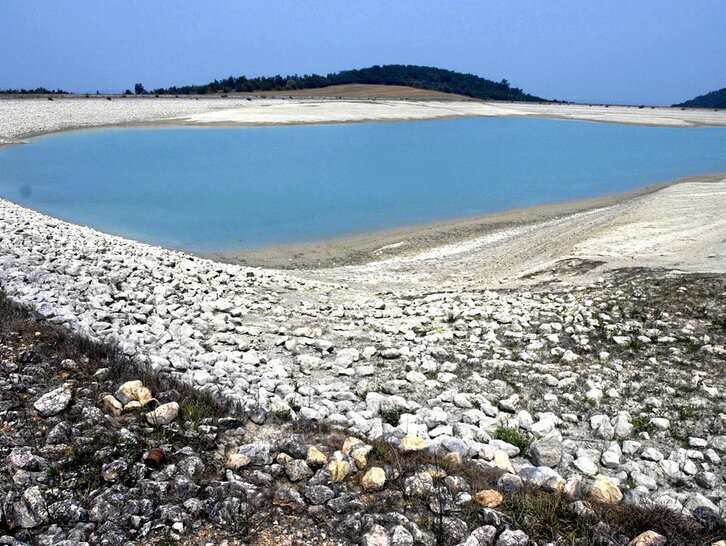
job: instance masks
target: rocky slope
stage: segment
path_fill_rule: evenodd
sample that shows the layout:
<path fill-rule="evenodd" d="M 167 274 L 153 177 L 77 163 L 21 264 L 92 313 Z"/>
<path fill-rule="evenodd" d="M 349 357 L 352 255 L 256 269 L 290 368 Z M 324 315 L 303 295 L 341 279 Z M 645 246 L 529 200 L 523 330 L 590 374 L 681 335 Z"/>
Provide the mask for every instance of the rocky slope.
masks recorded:
<path fill-rule="evenodd" d="M 337 426 L 360 438 L 381 439 L 396 446 L 404 437 L 418 438 L 427 453 L 471 460 L 480 467 L 512 474 L 520 481 L 581 498 L 603 489 L 603 500 L 642 506 L 662 505 L 702 521 L 719 522 L 726 512 L 726 485 L 722 461 L 726 447 L 723 370 L 725 337 L 724 275 L 685 275 L 676 272 L 621 270 L 576 287 L 546 283 L 528 288 L 493 291 L 470 282 L 442 290 L 398 287 L 382 292 L 304 276 L 215 263 L 117 238 L 55 220 L 1 201 L 0 282 L 11 299 L 33 306 L 38 318 L 98 341 L 118 345 L 123 355 L 158 376 L 183 383 L 213 398 L 233 401 L 260 426 L 270 417 Z M 593 264 L 577 261 L 557 264 L 560 272 L 576 278 Z M 119 382 L 93 387 L 88 402 L 119 386 Z M 359 534 L 369 530 L 368 519 Z"/>
<path fill-rule="evenodd" d="M 692 520 L 662 508 L 642 508 L 621 504 L 621 492 L 605 477 L 560 491 L 554 473 L 519 465 L 515 469 L 501 456 L 492 463 L 451 453 L 429 453 L 423 440 L 410 434 L 394 444 L 351 437 L 309 421 L 285 423 L 289 416 L 272 416 L 259 409 L 246 414 L 223 400 L 214 400 L 168 378 L 148 373 L 108 346 L 93 344 L 15 306 L 0 294 L 0 413 L 3 418 L 0 446 L 4 464 L 0 473 L 0 530 L 11 534 L 0 537 L 1 544 L 75 545 L 94 544 L 309 544 L 476 545 L 586 544 L 709 544 L 726 531 L 726 526 L 709 510 L 700 510 Z M 541 444 L 532 446 L 534 457 L 551 457 Z"/>

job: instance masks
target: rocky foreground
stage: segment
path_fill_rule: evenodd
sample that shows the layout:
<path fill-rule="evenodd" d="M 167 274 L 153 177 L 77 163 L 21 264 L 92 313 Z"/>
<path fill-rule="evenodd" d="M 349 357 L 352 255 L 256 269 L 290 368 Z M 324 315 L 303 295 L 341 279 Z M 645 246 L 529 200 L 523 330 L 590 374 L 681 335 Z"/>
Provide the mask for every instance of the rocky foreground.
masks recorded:
<path fill-rule="evenodd" d="M 252 515 L 273 514 L 261 527 L 271 533 L 285 513 L 301 519 L 300 534 L 284 535 L 303 544 L 324 541 L 303 533 L 325 531 L 325 540 L 393 544 L 522 544 L 579 539 L 581 544 L 626 544 L 643 531 L 657 531 L 673 544 L 709 544 L 724 536 L 726 427 L 724 367 L 726 352 L 726 276 L 631 269 L 605 272 L 588 284 L 544 283 L 494 291 L 471 282 L 442 289 L 401 284 L 385 291 L 277 272 L 220 264 L 76 227 L 0 200 L 0 284 L 10 299 L 31 306 L 38 321 L 117 348 L 135 371 L 116 374 L 116 360 L 104 367 L 92 354 L 71 363 L 8 351 L 2 355 L 7 390 L 15 402 L 7 404 L 5 451 L 8 474 L 15 484 L 4 504 L 7 530 L 30 538 L 53 522 L 58 537 L 85 524 L 82 541 L 111 544 L 156 539 L 190 541 L 201 525 L 226 528 L 213 499 L 237 498 L 231 518 L 242 517 L 240 540 L 248 540 Z M 99 456 L 79 489 L 46 481 L 48 471 L 64 478 L 69 454 L 86 447 Z M 75 521 L 46 517 L 39 506 L 61 501 L 63 490 L 71 500 L 82 494 Z M 242 422 L 211 420 L 218 410 L 185 409 L 177 385 L 186 385 L 190 397 L 203 397 L 206 408 L 232 404 L 238 410 L 224 415 Z M 579 278 L 599 264 L 574 259 L 553 265 L 559 280 Z M 286 421 L 346 431 L 293 438 Z M 142 369 L 148 378 L 138 399 L 116 392 L 125 382 L 137 380 Z M 170 459 L 149 475 L 148 450 L 160 446 Z M 43 397 L 66 402 L 55 414 L 43 415 Z M 202 459 L 200 474 L 178 468 L 190 456 Z M 267 497 L 272 511 L 260 510 L 246 495 Z M 532 506 L 529 490 L 557 492 Z M 96 507 L 121 485 L 129 490 L 106 502 L 112 512 Z M 49 442 L 48 433 L 63 420 L 67 433 Z M 651 506 L 671 511 L 623 520 L 618 514 L 652 514 Z M 104 464 L 121 469 L 116 478 L 104 479 Z M 490 538 L 469 535 L 491 524 Z M 305 523 L 313 516 L 330 523 L 327 527 Z M 11 428 L 31 429 L 33 441 Z M 159 418 L 145 416 L 153 407 Z"/>
<path fill-rule="evenodd" d="M 215 399 L 161 375 L 151 374 L 108 346 L 91 343 L 0 297 L 0 412 L 3 418 L 0 447 L 4 463 L 0 476 L 0 532 L 0 544 L 76 545 L 95 544 L 312 544 L 516 546 L 547 544 L 657 545 L 666 544 L 711 544 L 726 533 L 726 525 L 712 509 L 698 507 L 692 518 L 665 508 L 637 507 L 605 475 L 591 480 L 574 479 L 564 485 L 551 468 L 521 465 L 497 450 L 491 462 L 483 453 L 471 458 L 456 451 L 431 451 L 422 437 L 411 434 L 374 440 L 353 437 L 305 419 L 290 424 L 290 414 L 270 414 L 259 408 L 247 413 L 228 400 Z M 530 445 L 529 436 L 513 427 L 498 429 L 503 437 L 525 449 L 528 444 L 534 458 L 553 458 L 551 435 Z M 506 450 L 514 447 L 501 441 L 497 444 Z"/>

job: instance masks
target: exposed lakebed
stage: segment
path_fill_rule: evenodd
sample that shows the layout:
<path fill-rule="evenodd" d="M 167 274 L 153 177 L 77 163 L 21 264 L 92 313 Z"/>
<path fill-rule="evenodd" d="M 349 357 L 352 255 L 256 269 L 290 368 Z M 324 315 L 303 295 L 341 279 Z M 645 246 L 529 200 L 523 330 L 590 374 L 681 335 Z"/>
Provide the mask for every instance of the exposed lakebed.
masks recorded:
<path fill-rule="evenodd" d="M 424 122 L 241 128 L 132 128 L 77 131 L 38 138 L 25 145 L 0 149 L 0 196 L 65 220 L 161 246 L 201 252 L 252 249 L 276 244 L 318 240 L 554 202 L 635 190 L 648 185 L 699 173 L 726 171 L 726 128 L 675 129 L 539 119 L 505 118 L 468 118 Z"/>

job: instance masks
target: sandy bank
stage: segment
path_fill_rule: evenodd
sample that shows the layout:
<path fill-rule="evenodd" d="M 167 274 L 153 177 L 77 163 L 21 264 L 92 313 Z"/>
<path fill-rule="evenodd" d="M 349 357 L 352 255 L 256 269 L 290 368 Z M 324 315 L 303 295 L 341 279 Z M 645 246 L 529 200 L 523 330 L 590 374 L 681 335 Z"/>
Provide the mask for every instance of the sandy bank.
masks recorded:
<path fill-rule="evenodd" d="M 435 223 L 427 224 L 316 243 L 283 245 L 258 250 L 210 254 L 206 257 L 229 263 L 279 269 L 322 269 L 366 264 L 396 257 L 412 257 L 440 247 L 479 239 L 517 228 L 523 228 L 565 218 L 572 215 L 613 206 L 657 191 L 679 182 L 721 180 L 720 175 L 700 176 L 674 182 L 654 185 L 632 192 L 613 194 L 588 199 L 529 207 Z"/>
<path fill-rule="evenodd" d="M 418 101 L 414 102 L 395 100 L 307 100 L 298 99 L 266 104 L 249 103 L 241 108 L 233 108 L 195 114 L 168 122 L 195 125 L 220 125 L 224 126 L 309 124 L 387 121 L 402 121 L 467 117 L 498 117 L 505 116 L 581 120 L 639 125 L 673 127 L 726 126 L 726 112 L 671 108 L 645 108 L 621 106 L 598 106 L 531 103 L 511 103 L 468 101 Z"/>
<path fill-rule="evenodd" d="M 491 226 L 490 231 L 478 237 L 433 246 L 428 250 L 404 256 L 396 256 L 362 265 L 353 265 L 306 272 L 307 277 L 345 283 L 378 291 L 413 287 L 417 290 L 459 290 L 476 286 L 496 284 L 518 285 L 562 280 L 564 275 L 571 282 L 586 283 L 608 270 L 623 267 L 642 267 L 676 269 L 697 272 L 726 273 L 726 220 L 722 217 L 726 206 L 726 174 L 688 178 L 663 188 L 650 188 L 628 196 L 611 196 L 590 202 L 559 205 L 572 207 L 568 213 L 546 215 L 546 208 L 539 221 L 527 221 L 507 227 L 506 223 Z M 590 264 L 565 273 L 562 264 Z M 449 236 L 456 236 L 453 228 Z M 488 229 L 485 222 L 481 230 Z"/>

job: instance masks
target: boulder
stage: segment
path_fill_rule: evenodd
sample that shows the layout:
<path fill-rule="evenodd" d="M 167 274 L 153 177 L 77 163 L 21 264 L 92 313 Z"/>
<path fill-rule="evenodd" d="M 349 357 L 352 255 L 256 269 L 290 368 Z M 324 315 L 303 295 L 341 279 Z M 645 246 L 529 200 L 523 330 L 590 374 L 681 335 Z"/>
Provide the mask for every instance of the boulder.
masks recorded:
<path fill-rule="evenodd" d="M 43 417 L 47 417 L 55 415 L 63 411 L 69 406 L 72 399 L 71 385 L 66 384 L 41 396 L 33 405 L 34 409 Z"/>
<path fill-rule="evenodd" d="M 361 480 L 361 485 L 365 490 L 370 491 L 380 489 L 384 486 L 386 479 L 385 473 L 383 469 L 379 467 L 373 467 L 368 470 Z"/>
<path fill-rule="evenodd" d="M 533 442 L 530 448 L 532 462 L 537 466 L 557 467 L 562 457 L 563 451 L 563 447 L 560 434 L 556 431 L 552 431 L 543 437 Z"/>

